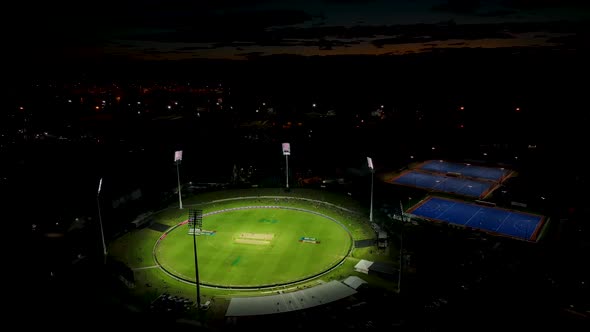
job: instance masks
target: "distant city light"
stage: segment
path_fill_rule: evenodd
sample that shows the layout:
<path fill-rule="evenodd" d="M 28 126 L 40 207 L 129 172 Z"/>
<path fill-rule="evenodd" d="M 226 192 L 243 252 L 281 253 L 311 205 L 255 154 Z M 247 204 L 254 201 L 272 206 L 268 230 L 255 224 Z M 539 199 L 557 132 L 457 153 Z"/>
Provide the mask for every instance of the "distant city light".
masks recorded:
<path fill-rule="evenodd" d="M 464 106 L 460 106 L 459 110 L 460 108 L 460 110 L 464 110 Z"/>
<path fill-rule="evenodd" d="M 171 105 L 168 105 L 167 108 L 170 109 L 171 109 Z"/>
<path fill-rule="evenodd" d="M 95 108 L 97 111 L 100 107 L 99 106 L 95 106 Z"/>
<path fill-rule="evenodd" d="M 140 102 L 139 100 L 137 103 L 138 105 L 142 103 Z"/>
<path fill-rule="evenodd" d="M 435 147 L 430 148 L 433 150 L 435 150 Z"/>
<path fill-rule="evenodd" d="M 313 102 L 312 107 L 316 107 L 316 104 L 314 103 Z"/>
<path fill-rule="evenodd" d="M 380 108 L 383 109 L 384 107 L 384 105 L 381 105 Z"/>
<path fill-rule="evenodd" d="M 516 107 L 515 110 L 517 112 L 521 111 L 520 110 L 520 107 Z"/>
<path fill-rule="evenodd" d="M 261 104 L 264 106 L 267 104 L 264 102 Z"/>
<path fill-rule="evenodd" d="M 68 103 L 72 103 L 72 100 L 70 99 L 68 99 Z"/>
<path fill-rule="evenodd" d="M 414 159 L 414 156 L 412 155 L 410 155 L 410 159 Z"/>

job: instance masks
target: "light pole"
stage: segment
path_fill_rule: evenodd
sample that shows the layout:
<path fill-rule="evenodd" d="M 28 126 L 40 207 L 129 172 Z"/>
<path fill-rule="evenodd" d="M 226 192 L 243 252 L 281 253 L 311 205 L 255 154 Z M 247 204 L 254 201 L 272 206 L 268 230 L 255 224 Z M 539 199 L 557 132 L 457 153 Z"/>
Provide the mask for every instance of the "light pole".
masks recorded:
<path fill-rule="evenodd" d="M 192 228 L 193 240 L 193 247 L 195 267 L 196 285 L 197 299 L 196 297 L 197 309 L 200 310 L 201 308 L 200 293 L 200 284 L 198 268 L 197 249 L 196 237 L 197 229 L 200 231 L 202 230 L 202 210 L 189 209 L 189 220 L 188 224 L 189 228 L 189 232 Z"/>
<path fill-rule="evenodd" d="M 178 190 L 179 202 L 179 208 L 183 210 L 181 194 L 181 189 L 179 171 L 179 166 L 181 162 L 182 158 L 182 150 L 180 150 L 175 152 L 175 160 L 177 171 Z"/>
<path fill-rule="evenodd" d="M 372 160 L 370 157 L 367 157 L 368 166 L 370 170 L 371 174 L 371 185 L 370 204 L 370 214 L 369 219 L 371 223 L 373 220 L 373 194 L 374 174 L 374 168 Z"/>
<path fill-rule="evenodd" d="M 401 226 L 400 247 L 400 261 L 398 281 L 398 294 L 401 293 L 401 282 L 403 266 L 403 239 L 404 221 L 403 212 L 404 214 L 404 212 L 401 199 L 400 201 L 399 201 L 400 205 Z"/>
<path fill-rule="evenodd" d="M 286 161 L 286 189 L 289 190 L 289 184 L 288 177 L 289 179 L 288 162 L 288 157 L 290 154 L 290 143 L 282 143 L 283 156 L 284 154 Z"/>
<path fill-rule="evenodd" d="M 289 175 L 288 164 L 288 155 L 285 155 L 286 161 L 286 189 L 289 189 L 289 182 L 288 180 L 289 178 L 288 173 Z"/>
<path fill-rule="evenodd" d="M 100 178 L 99 183 L 98 189 L 97 193 L 96 198 L 98 213 L 100 229 L 103 251 L 103 263 L 106 264 L 107 254 L 106 244 L 105 241 L 103 227 L 101 213 L 100 202 L 100 198 L 99 200 L 102 184 L 102 178 Z"/>

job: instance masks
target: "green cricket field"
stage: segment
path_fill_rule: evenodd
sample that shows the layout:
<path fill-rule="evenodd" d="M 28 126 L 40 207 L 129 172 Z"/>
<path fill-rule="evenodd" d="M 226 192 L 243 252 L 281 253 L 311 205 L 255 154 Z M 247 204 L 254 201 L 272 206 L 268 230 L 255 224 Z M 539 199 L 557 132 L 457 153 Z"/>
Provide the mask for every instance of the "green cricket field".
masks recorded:
<path fill-rule="evenodd" d="M 345 227 L 329 217 L 303 210 L 262 207 L 228 210 L 204 215 L 203 219 L 202 234 L 196 236 L 199 280 L 202 285 L 229 288 L 250 288 L 276 286 L 301 281 L 318 276 L 336 266 L 346 258 L 352 247 L 352 237 Z M 165 233 L 156 244 L 154 251 L 154 257 L 162 269 L 175 278 L 189 282 L 195 282 L 195 263 L 193 245 L 193 235 L 189 234 L 189 227 L 185 221 Z"/>

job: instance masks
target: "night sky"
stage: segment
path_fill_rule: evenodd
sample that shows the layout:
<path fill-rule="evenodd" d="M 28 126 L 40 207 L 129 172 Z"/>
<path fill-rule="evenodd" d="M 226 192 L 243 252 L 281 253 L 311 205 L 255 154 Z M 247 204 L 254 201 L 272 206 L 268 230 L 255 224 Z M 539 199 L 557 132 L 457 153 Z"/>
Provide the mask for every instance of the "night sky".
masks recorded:
<path fill-rule="evenodd" d="M 587 39 L 590 5 L 584 0 L 313 0 L 225 0 L 203 1 L 171 0 L 109 0 L 100 2 L 72 1 L 59 1 L 40 4 L 23 1 L 16 6 L 13 34 L 15 41 L 13 49 L 16 56 L 42 62 L 69 59 L 99 59 L 111 57 L 151 60 L 203 59 L 246 59 L 254 57 L 279 54 L 314 55 L 378 55 L 415 53 L 445 48 L 552 47 L 572 48 Z"/>

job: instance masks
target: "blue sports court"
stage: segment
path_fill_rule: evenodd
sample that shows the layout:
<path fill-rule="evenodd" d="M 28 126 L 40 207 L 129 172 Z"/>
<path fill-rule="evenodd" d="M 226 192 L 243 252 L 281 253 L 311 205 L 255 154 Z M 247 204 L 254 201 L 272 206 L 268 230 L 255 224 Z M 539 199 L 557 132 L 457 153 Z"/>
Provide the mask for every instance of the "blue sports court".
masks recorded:
<path fill-rule="evenodd" d="M 446 176 L 412 170 L 410 170 L 393 179 L 391 183 L 432 190 L 437 191 L 450 193 L 477 198 L 482 198 L 488 194 L 496 185 L 496 183 L 488 181 L 481 181 L 470 179 Z"/>
<path fill-rule="evenodd" d="M 529 241 L 536 241 L 545 219 L 543 216 L 531 214 L 523 212 L 491 207 L 482 206 L 477 204 L 463 202 L 455 200 L 437 197 L 428 197 L 428 198 L 412 208 L 407 212 L 413 215 L 435 221 L 439 221 L 462 226 L 469 227 L 493 233 Z"/>

